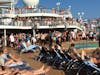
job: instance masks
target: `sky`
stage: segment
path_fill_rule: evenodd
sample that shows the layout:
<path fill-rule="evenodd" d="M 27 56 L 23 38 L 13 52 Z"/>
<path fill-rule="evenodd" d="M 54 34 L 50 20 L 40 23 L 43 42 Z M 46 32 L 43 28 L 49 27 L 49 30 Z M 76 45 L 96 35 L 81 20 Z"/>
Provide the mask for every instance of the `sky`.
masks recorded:
<path fill-rule="evenodd" d="M 60 10 L 62 8 L 68 8 L 68 6 L 71 6 L 71 11 L 73 15 L 73 17 L 74 17 L 78 18 L 79 16 L 78 17 L 78 12 L 82 13 L 83 11 L 84 13 L 83 17 L 84 19 L 91 18 L 100 18 L 100 0 L 40 0 L 39 5 L 39 6 L 43 6 L 47 8 L 52 8 L 53 7 L 57 8 L 57 7 L 56 3 L 59 2 L 60 2 L 60 7 L 59 5 Z M 23 6 L 23 4 L 22 0 L 18 0 L 18 3 L 15 5 L 18 7 Z"/>

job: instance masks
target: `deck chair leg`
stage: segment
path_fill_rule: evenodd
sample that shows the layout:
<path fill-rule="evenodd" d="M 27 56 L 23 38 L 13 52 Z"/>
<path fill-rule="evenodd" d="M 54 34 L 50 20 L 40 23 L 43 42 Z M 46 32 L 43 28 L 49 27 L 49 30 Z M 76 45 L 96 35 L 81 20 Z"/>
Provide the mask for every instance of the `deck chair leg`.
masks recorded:
<path fill-rule="evenodd" d="M 23 53 L 27 50 L 24 49 L 23 48 L 20 52 L 21 55 Z"/>
<path fill-rule="evenodd" d="M 32 49 L 33 53 L 35 52 L 35 49 Z"/>

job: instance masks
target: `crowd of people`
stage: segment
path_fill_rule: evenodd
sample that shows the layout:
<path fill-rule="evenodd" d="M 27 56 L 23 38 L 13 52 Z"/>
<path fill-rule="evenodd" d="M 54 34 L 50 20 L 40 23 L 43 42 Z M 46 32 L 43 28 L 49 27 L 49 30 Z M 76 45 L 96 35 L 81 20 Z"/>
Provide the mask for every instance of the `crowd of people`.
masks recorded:
<path fill-rule="evenodd" d="M 16 67 L 14 67 L 10 68 L 9 65 L 12 64 L 16 64 L 21 61 L 23 60 L 19 60 L 21 59 L 15 57 L 14 54 L 9 53 L 8 49 L 7 48 L 3 48 L 5 49 L 2 49 L 2 53 L 0 55 L 0 75 L 36 75 L 43 74 L 47 73 L 50 69 L 50 67 L 49 67 L 45 69 L 44 70 L 45 66 L 43 65 L 40 69 L 36 70 L 32 70 L 20 69 Z"/>
<path fill-rule="evenodd" d="M 86 32 L 82 31 L 82 32 L 75 30 L 66 30 L 61 32 L 59 31 L 53 30 L 55 31 L 43 32 L 39 33 L 41 32 L 37 32 L 35 36 L 34 36 L 29 33 L 25 34 L 27 33 L 15 33 L 17 34 L 11 33 L 11 34 L 6 36 L 6 38 L 4 38 L 4 36 L 3 35 L 0 39 L 0 46 L 1 48 L 4 44 L 5 39 L 7 40 L 7 46 L 12 46 L 10 47 L 15 46 L 19 46 L 21 41 L 24 40 L 26 40 L 28 44 L 30 43 L 31 44 L 35 44 L 44 45 L 46 43 L 47 44 L 48 43 L 49 44 L 56 43 L 60 45 L 61 45 L 62 42 L 78 42 L 82 40 L 91 41 L 97 41 L 98 39 L 99 33 L 98 32 L 96 33 L 92 31 L 88 32 Z"/>
<path fill-rule="evenodd" d="M 91 31 L 88 33 L 87 34 L 83 32 L 79 32 L 75 30 L 76 31 L 70 30 L 71 31 L 65 30 L 64 32 L 56 31 L 56 30 L 52 32 L 50 30 L 49 33 L 41 33 L 39 32 L 35 35 L 37 36 L 32 36 L 32 35 L 28 33 L 29 34 L 23 33 L 15 33 L 17 34 L 11 33 L 12 34 L 6 37 L 7 42 L 7 46 L 9 46 L 13 48 L 17 47 L 15 46 L 20 47 L 22 41 L 25 41 L 27 46 L 31 45 L 32 44 L 42 46 L 49 45 L 47 46 L 51 48 L 48 49 L 55 47 L 54 45 L 53 47 L 54 42 L 57 46 L 58 45 L 59 50 L 62 50 L 62 42 L 70 42 L 72 43 L 68 50 L 70 51 L 67 51 L 71 54 L 69 54 L 73 59 L 77 59 L 75 58 L 78 57 L 82 58 L 83 61 L 87 55 L 86 55 L 85 51 L 82 51 L 82 56 L 80 55 L 74 47 L 74 44 L 73 43 L 77 41 L 84 40 L 90 40 L 94 41 L 98 40 L 98 33 L 95 33 Z M 44 70 L 44 66 L 43 65 L 40 69 L 36 70 L 20 70 L 17 68 L 13 68 L 17 70 L 16 71 L 11 69 L 9 71 L 8 67 L 7 69 L 3 67 L 7 67 L 9 64 L 13 63 L 17 63 L 21 61 L 19 58 L 17 59 L 11 54 L 10 54 L 6 48 L 4 49 L 3 50 L 3 51 L 0 50 L 1 53 L 2 51 L 1 55 L 0 56 L 0 75 L 12 75 L 10 74 L 17 75 L 28 75 L 26 74 L 32 75 L 36 75 L 46 73 L 51 69 L 49 67 L 45 69 Z M 99 66 L 100 68 L 100 48 L 96 48 L 98 49 L 94 50 L 90 58 L 90 61 Z M 1 48 L 4 47 L 4 42 L 5 38 L 2 36 L 0 40 L 0 46 Z"/>
<path fill-rule="evenodd" d="M 88 23 L 83 23 L 82 20 L 78 19 L 62 17 L 46 17 L 42 16 L 38 17 L 23 17 L 17 16 L 13 18 L 4 18 L 0 19 L 0 24 L 6 25 L 21 26 L 30 26 L 35 28 L 35 25 L 38 30 L 38 26 L 48 26 L 52 28 L 52 26 L 54 27 L 58 25 L 64 25 L 65 29 L 64 31 L 59 31 L 55 30 L 42 32 L 40 31 L 36 32 L 36 35 L 34 36 L 30 33 L 11 33 L 10 35 L 6 35 L 6 37 L 2 36 L 0 36 L 0 75 L 35 75 L 46 74 L 49 70 L 50 72 L 50 67 L 47 67 L 46 70 L 44 64 L 40 69 L 36 70 L 28 70 L 24 69 L 20 70 L 19 68 L 9 68 L 8 66 L 13 63 L 16 64 L 22 61 L 20 58 L 16 58 L 13 54 L 9 52 L 7 48 L 3 48 L 5 47 L 5 41 L 6 39 L 7 47 L 10 47 L 12 49 L 19 50 L 17 51 L 22 50 L 22 42 L 24 41 L 26 45 L 27 46 L 34 45 L 38 45 L 42 47 L 46 47 L 49 51 L 50 49 L 55 50 L 57 47 L 58 51 L 60 51 L 63 55 L 63 51 L 62 43 L 65 42 L 70 42 L 70 46 L 67 51 L 69 56 L 73 59 L 78 59 L 87 60 L 87 57 L 89 62 L 90 61 L 95 64 L 100 68 L 100 48 L 95 49 L 89 57 L 90 58 L 88 58 L 86 53 L 83 49 L 80 55 L 79 53 L 78 53 L 76 48 L 73 46 L 75 45 L 74 42 L 78 42 L 86 40 L 87 41 L 92 41 L 94 42 L 99 40 L 99 48 L 100 46 L 100 40 L 99 33 L 95 31 L 94 26 L 90 25 L 86 24 Z M 21 14 L 22 13 L 26 13 L 26 11 L 30 13 L 38 12 L 33 9 L 29 9 L 25 10 L 27 8 L 18 8 L 20 9 L 16 9 L 16 12 Z M 68 25 L 76 25 L 82 28 L 82 31 L 78 31 L 77 29 L 69 30 L 66 29 L 67 24 Z M 71 12 L 61 10 L 59 11 L 55 9 L 53 9 L 47 12 L 49 12 L 51 11 L 51 13 L 56 13 L 60 14 L 60 15 L 65 13 L 69 14 Z M 47 13 L 44 8 L 37 11 L 40 13 Z M 8 13 L 10 13 L 8 8 L 7 14 Z M 90 31 L 87 30 L 90 29 Z"/>
<path fill-rule="evenodd" d="M 18 59 L 20 58 L 15 58 L 15 56 L 13 54 L 9 53 L 8 49 L 6 48 L 5 47 L 2 51 L 2 53 L 0 55 L 0 75 L 29 75 L 27 74 L 32 75 L 46 74 L 50 69 L 50 67 L 49 67 L 45 69 L 44 68 L 44 64 L 40 69 L 36 70 L 31 70 L 21 69 L 21 70 L 18 68 L 13 67 L 15 68 L 9 68 L 8 65 L 12 63 L 17 63 L 22 60 Z M 83 50 L 82 53 L 82 57 L 81 56 L 74 47 L 74 44 L 72 43 L 68 50 L 70 50 L 68 52 L 69 54 L 73 59 L 82 58 L 82 61 L 83 60 L 87 59 L 85 57 L 87 56 L 85 52 Z M 99 66 L 97 67 L 100 67 L 100 48 L 98 48 L 94 50 L 91 55 L 89 61 L 90 61 L 95 64 Z M 61 49 L 62 48 L 58 45 L 52 45 L 52 49 L 58 48 L 56 49 L 59 49 L 62 53 Z M 2 59 L 4 60 L 1 60 Z"/>

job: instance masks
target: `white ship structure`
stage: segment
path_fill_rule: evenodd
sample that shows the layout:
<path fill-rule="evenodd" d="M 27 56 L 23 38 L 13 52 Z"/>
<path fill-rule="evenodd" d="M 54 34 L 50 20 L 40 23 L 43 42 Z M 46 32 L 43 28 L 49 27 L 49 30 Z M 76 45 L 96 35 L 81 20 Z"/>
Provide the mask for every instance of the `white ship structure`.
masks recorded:
<path fill-rule="evenodd" d="M 34 33 L 36 29 L 62 29 L 73 28 L 75 29 L 82 30 L 81 25 L 80 23 L 76 22 L 76 20 L 75 19 L 71 19 L 73 18 L 72 14 L 70 10 L 70 6 L 69 8 L 60 9 L 56 8 L 58 9 L 54 8 L 48 9 L 44 7 L 38 7 L 39 1 L 40 0 L 23 0 L 24 4 L 26 4 L 26 6 L 24 7 L 18 7 L 20 8 L 15 7 L 15 5 L 17 2 L 17 0 L 0 0 L 0 30 L 4 30 L 6 33 L 6 30 L 12 30 L 10 29 L 17 30 L 17 29 L 32 30 L 32 28 Z M 57 3 L 58 7 L 60 4 L 61 3 Z"/>

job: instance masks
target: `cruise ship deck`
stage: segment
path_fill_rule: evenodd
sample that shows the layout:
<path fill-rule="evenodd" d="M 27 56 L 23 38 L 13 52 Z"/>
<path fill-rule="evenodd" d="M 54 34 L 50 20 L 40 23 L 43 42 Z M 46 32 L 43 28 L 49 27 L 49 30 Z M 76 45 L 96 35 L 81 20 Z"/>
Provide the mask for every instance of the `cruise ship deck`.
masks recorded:
<path fill-rule="evenodd" d="M 83 30 L 80 28 L 80 24 L 76 23 L 77 22 L 72 23 L 68 23 L 66 20 L 66 19 L 71 18 L 72 18 L 72 15 L 69 9 L 70 8 L 65 8 L 61 10 L 59 10 L 55 8 L 48 9 L 43 7 L 35 8 L 24 7 L 16 8 L 15 9 L 14 4 L 13 2 L 1 1 L 0 4 L 1 4 L 0 7 L 3 7 L 0 10 L 1 11 L 0 16 L 1 20 L 0 18 L 0 29 L 51 29 L 55 28 L 53 29 L 60 28 L 64 29 L 67 28 L 78 28 L 76 29 Z"/>

